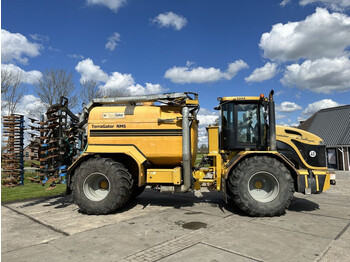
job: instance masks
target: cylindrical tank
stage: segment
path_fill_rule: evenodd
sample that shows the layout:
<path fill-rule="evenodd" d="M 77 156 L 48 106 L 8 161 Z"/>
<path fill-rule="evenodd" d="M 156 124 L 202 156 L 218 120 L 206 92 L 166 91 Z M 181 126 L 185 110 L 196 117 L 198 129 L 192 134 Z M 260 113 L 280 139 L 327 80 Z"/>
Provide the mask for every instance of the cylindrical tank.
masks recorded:
<path fill-rule="evenodd" d="M 181 107 L 150 105 L 142 105 L 138 106 L 107 106 L 95 107 L 89 112 L 88 129 L 88 144 L 101 145 L 135 145 L 153 166 L 172 167 L 181 166 L 182 158 L 182 118 Z M 191 140 L 192 166 L 195 163 L 197 151 L 198 133 L 198 121 L 194 120 L 191 127 Z"/>

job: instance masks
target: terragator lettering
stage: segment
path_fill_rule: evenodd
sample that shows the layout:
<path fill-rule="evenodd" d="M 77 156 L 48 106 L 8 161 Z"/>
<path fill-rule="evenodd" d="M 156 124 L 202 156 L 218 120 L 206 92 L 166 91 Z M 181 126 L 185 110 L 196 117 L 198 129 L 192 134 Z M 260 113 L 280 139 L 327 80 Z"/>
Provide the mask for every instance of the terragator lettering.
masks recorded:
<path fill-rule="evenodd" d="M 108 125 L 105 124 L 101 125 L 92 125 L 92 128 L 114 128 L 114 125 Z"/>

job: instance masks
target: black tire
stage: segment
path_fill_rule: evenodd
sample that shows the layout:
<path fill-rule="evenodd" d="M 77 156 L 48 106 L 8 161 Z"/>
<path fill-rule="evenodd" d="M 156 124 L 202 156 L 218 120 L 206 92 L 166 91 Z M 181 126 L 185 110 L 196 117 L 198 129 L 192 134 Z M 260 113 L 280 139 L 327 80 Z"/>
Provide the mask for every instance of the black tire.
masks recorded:
<path fill-rule="evenodd" d="M 72 181 L 73 197 L 81 212 L 95 215 L 108 214 L 116 211 L 124 206 L 129 200 L 133 183 L 131 175 L 124 165 L 108 158 L 102 158 L 97 157 L 86 160 L 75 170 Z"/>
<path fill-rule="evenodd" d="M 294 182 L 290 172 L 283 163 L 274 158 L 266 156 L 255 156 L 246 159 L 239 163 L 237 167 L 229 174 L 228 183 L 229 190 L 231 191 L 234 202 L 244 212 L 251 216 L 275 216 L 282 215 L 288 207 L 293 197 L 294 191 Z"/>

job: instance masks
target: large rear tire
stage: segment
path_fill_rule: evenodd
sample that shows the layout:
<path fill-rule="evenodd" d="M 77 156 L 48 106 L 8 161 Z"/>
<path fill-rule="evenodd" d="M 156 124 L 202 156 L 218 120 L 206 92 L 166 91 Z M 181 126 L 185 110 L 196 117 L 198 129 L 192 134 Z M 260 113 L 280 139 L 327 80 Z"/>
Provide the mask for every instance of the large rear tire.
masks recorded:
<path fill-rule="evenodd" d="M 290 172 L 283 163 L 274 158 L 266 156 L 255 156 L 246 159 L 239 163 L 237 167 L 229 174 L 228 182 L 228 186 L 235 204 L 244 212 L 251 216 L 275 216 L 283 214 L 288 207 L 293 197 L 294 191 L 294 182 Z"/>
<path fill-rule="evenodd" d="M 123 207 L 128 201 L 130 197 L 132 185 L 132 176 L 124 165 L 108 158 L 102 158 L 96 157 L 88 160 L 80 164 L 80 165 L 75 171 L 72 181 L 73 197 L 75 202 L 83 213 L 96 215 L 112 213 Z"/>

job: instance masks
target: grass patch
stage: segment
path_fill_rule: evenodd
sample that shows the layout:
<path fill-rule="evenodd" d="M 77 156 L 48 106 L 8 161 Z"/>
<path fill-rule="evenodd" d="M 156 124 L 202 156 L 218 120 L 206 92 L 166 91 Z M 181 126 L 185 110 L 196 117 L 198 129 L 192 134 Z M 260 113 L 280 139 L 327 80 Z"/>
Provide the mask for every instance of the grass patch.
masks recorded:
<path fill-rule="evenodd" d="M 203 156 L 203 154 L 198 153 L 196 157 L 195 165 L 198 165 L 196 164 L 200 163 L 201 160 Z"/>
<path fill-rule="evenodd" d="M 11 188 L 6 187 L 1 185 L 1 203 L 5 203 L 7 202 L 24 200 L 29 199 L 42 197 L 46 197 L 58 195 L 65 193 L 66 188 L 66 184 L 57 184 L 55 188 L 51 190 L 45 190 L 49 187 L 49 183 L 43 186 L 38 183 L 33 183 L 26 178 L 33 176 L 34 175 L 26 172 L 25 177 L 24 185 Z"/>
<path fill-rule="evenodd" d="M 33 163 L 38 165 L 41 163 L 38 161 L 25 161 L 24 163 L 24 167 L 31 167 L 31 163 Z"/>

